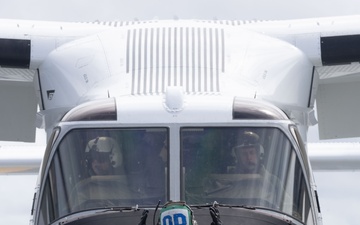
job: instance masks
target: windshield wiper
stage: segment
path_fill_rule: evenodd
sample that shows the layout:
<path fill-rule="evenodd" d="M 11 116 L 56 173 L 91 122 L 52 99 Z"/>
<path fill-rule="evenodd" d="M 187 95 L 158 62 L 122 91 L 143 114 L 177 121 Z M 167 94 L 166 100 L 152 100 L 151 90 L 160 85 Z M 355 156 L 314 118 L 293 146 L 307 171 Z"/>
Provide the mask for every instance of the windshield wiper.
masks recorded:
<path fill-rule="evenodd" d="M 253 210 L 254 210 L 260 207 L 258 207 L 246 205 L 236 205 L 224 204 L 220 204 L 215 201 L 214 202 L 213 204 L 196 205 L 190 205 L 190 207 L 199 208 L 216 207 L 234 208 L 243 208 Z"/>
<path fill-rule="evenodd" d="M 291 218 L 291 216 L 286 219 L 285 220 L 283 216 L 279 216 L 279 214 L 284 215 L 286 215 L 285 214 L 277 210 L 270 208 L 260 206 L 240 205 L 222 204 L 218 204 L 215 200 L 213 204 L 195 205 L 190 205 L 190 207 L 195 208 L 201 209 L 202 208 L 209 208 L 211 217 L 212 217 L 213 223 L 212 221 L 211 225 L 222 225 L 218 208 L 230 208 L 228 209 L 235 208 L 240 208 L 252 210 L 260 210 L 269 211 L 273 213 L 272 215 L 277 218 L 286 221 L 291 221 L 296 219 Z"/>
<path fill-rule="evenodd" d="M 256 210 L 258 207 L 246 205 L 234 205 L 222 204 L 217 205 L 220 207 L 235 208 L 241 208 L 253 210 Z"/>
<path fill-rule="evenodd" d="M 190 205 L 191 208 L 199 208 L 197 209 L 204 208 L 209 208 L 210 215 L 212 219 L 211 225 L 222 225 L 222 222 L 220 218 L 220 214 L 218 208 L 218 207 L 233 208 L 242 208 L 247 209 L 254 210 L 257 208 L 253 206 L 241 205 L 236 205 L 220 204 L 217 202 L 215 200 L 213 204 L 197 205 Z"/>
<path fill-rule="evenodd" d="M 136 206 L 120 207 L 121 206 L 115 207 L 111 207 L 104 210 L 99 213 L 112 212 L 112 211 L 119 212 L 133 212 L 140 211 L 140 209 L 144 209 L 140 218 L 140 223 L 139 221 L 138 225 L 146 225 L 147 218 L 148 216 L 149 210 L 145 208 L 139 208 L 138 204 L 134 205 Z M 155 216 L 158 209 L 160 205 L 161 202 L 160 199 L 155 208 L 153 221 L 153 225 L 155 225 Z"/>
<path fill-rule="evenodd" d="M 137 204 L 133 206 L 116 206 L 110 207 L 110 206 L 105 208 L 105 207 L 103 208 L 104 210 L 100 212 L 116 211 L 121 212 L 134 212 L 142 210 L 140 209 L 145 209 L 156 208 L 155 211 L 159 208 L 161 202 L 159 199 L 159 202 L 155 205 L 144 205 L 139 207 L 139 205 Z"/>
<path fill-rule="evenodd" d="M 100 211 L 103 212 L 115 211 L 122 212 L 133 212 L 138 211 L 141 209 L 137 206 L 139 205 L 134 205 L 136 206 L 119 207 L 121 206 L 106 208 L 104 211 Z"/>

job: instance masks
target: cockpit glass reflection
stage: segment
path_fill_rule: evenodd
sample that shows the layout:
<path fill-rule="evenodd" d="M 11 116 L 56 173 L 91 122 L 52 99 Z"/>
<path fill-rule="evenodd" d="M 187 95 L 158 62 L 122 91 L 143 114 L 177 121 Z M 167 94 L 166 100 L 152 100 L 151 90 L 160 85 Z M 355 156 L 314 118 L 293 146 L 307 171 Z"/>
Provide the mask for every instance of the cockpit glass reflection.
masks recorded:
<path fill-rule="evenodd" d="M 221 204 L 257 206 L 284 212 L 300 220 L 305 220 L 306 216 L 310 214 L 309 197 L 307 193 L 303 171 L 293 147 L 288 138 L 278 128 L 239 128 L 229 127 L 221 128 L 182 128 L 181 133 L 182 169 L 185 189 L 184 196 L 187 203 L 192 204 L 200 204 L 217 202 Z"/>

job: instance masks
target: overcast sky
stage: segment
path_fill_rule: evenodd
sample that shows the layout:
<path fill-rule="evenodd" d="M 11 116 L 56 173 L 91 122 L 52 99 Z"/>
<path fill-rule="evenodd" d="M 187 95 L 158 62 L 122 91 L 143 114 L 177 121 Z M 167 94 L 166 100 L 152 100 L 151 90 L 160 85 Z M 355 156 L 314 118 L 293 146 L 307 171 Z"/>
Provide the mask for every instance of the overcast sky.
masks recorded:
<path fill-rule="evenodd" d="M 250 20 L 254 19 L 263 20 L 294 19 L 311 17 L 338 16 L 360 14 L 360 0 L 344 0 L 340 1 L 330 0 L 295 0 L 291 1 L 281 0 L 186 0 L 133 0 L 129 1 L 113 0 L 61 0 L 56 1 L 50 0 L 0 0 L 0 18 L 9 19 L 19 19 L 65 21 L 91 21 L 130 20 L 137 19 L 141 20 L 152 19 L 171 19 L 175 18 L 192 19 L 231 19 Z M 321 172 L 314 174 L 318 184 L 320 199 L 323 211 L 324 225 L 353 225 L 358 224 L 357 215 L 360 210 L 360 186 L 359 182 L 360 172 Z M 36 176 L 0 176 L 0 224 L 24 225 L 28 223 L 32 199 Z"/>
<path fill-rule="evenodd" d="M 356 0 L 346 0 L 342 1 L 328 0 L 320 0 L 316 1 L 304 0 L 295 0 L 291 1 L 279 0 L 191 0 L 131 0 L 127 1 L 115 0 L 59 0 L 55 1 L 51 0 L 0 0 L 0 15 L 2 18 L 25 19 L 48 20 L 73 21 L 117 20 L 150 19 L 156 18 L 163 19 L 170 19 L 175 17 L 187 19 L 192 18 L 211 19 L 215 18 L 222 19 L 251 19 L 268 20 L 326 16 L 360 14 L 360 1 Z"/>

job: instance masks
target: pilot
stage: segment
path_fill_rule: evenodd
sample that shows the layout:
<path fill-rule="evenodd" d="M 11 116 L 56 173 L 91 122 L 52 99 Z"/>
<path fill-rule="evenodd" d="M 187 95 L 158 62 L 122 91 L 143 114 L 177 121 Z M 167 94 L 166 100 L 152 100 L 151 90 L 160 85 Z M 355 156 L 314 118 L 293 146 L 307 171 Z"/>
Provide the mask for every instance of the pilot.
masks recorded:
<path fill-rule="evenodd" d="M 248 180 L 244 179 L 244 183 L 238 183 L 239 185 L 238 189 L 239 189 L 241 193 L 237 193 L 237 196 L 253 196 L 257 196 L 257 198 L 265 200 L 266 204 L 270 204 L 273 207 L 278 207 L 279 199 L 280 198 L 279 193 L 282 193 L 283 187 L 278 177 L 270 173 L 265 167 L 263 163 L 263 159 L 264 151 L 263 147 L 260 143 L 260 139 L 258 135 L 254 132 L 250 131 L 245 131 L 238 134 L 237 140 L 237 144 L 232 148 L 235 155 L 237 161 L 235 169 L 235 173 L 240 174 L 245 174 L 248 178 Z"/>
<path fill-rule="evenodd" d="M 101 207 L 111 205 L 118 205 L 117 199 L 130 199 L 134 198 L 127 182 L 127 178 L 124 172 L 123 165 L 123 156 L 120 148 L 117 142 L 113 138 L 107 137 L 98 137 L 89 141 L 85 149 L 87 170 L 90 176 L 90 179 L 84 179 L 77 183 L 72 193 L 74 202 L 72 207 L 77 210 L 86 209 L 93 207 Z"/>
<path fill-rule="evenodd" d="M 117 143 L 113 138 L 107 137 L 98 137 L 89 141 L 85 151 L 87 155 L 87 165 L 89 172 L 90 176 L 97 175 L 111 175 L 118 171 L 122 169 L 122 154 L 119 147 Z"/>
<path fill-rule="evenodd" d="M 255 133 L 251 131 L 246 131 L 240 133 L 237 138 L 236 143 L 237 143 L 232 149 L 232 150 L 236 157 L 236 166 L 235 173 L 243 173 L 252 174 L 259 173 L 262 168 L 262 164 L 261 160 L 263 156 L 263 148 L 259 141 L 259 136 Z"/>

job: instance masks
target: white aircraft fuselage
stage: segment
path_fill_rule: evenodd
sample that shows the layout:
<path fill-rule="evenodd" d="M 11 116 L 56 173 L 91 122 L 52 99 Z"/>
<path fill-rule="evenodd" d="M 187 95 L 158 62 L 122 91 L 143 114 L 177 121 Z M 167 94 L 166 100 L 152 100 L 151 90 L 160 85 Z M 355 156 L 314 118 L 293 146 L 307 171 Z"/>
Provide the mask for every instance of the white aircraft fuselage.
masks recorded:
<path fill-rule="evenodd" d="M 305 145 L 308 126 L 315 123 L 313 109 L 319 78 L 317 67 L 342 63 L 340 56 L 325 58 L 333 53 L 328 43 L 336 43 L 317 35 L 298 33 L 294 30 L 287 34 L 281 23 L 273 23 L 272 29 L 255 25 L 244 26 L 220 21 L 150 21 L 126 23 L 113 27 L 91 24 L 42 23 L 38 25 L 9 23 L 1 43 L 13 57 L 0 61 L 1 66 L 34 70 L 34 82 L 40 110 L 38 114 L 48 135 L 48 143 L 40 171 L 33 207 L 31 223 L 35 225 L 50 224 L 106 224 L 131 223 L 146 224 L 147 216 L 156 218 L 161 225 L 206 224 L 273 224 L 321 224 L 322 220 L 315 184 Z M 359 41 L 357 36 L 348 35 L 353 42 Z M 349 62 L 360 59 L 356 54 Z M 27 27 L 21 33 L 16 27 Z M 317 32 L 315 28 L 311 25 L 310 32 Z M 217 210 L 221 220 L 213 213 Z M 302 21 L 309 26 L 310 21 Z"/>

